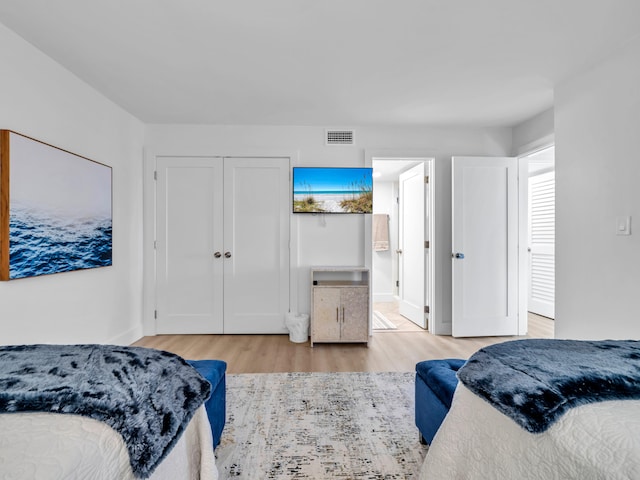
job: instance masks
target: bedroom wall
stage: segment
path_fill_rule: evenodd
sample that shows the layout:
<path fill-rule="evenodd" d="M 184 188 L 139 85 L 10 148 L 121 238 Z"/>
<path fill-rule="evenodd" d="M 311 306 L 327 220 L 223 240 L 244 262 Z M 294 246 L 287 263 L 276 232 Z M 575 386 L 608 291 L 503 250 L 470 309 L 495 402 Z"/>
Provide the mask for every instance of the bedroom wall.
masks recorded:
<path fill-rule="evenodd" d="M 513 128 L 512 155 L 517 156 L 527 154 L 544 147 L 546 147 L 553 143 L 554 139 L 554 109 L 550 108 L 521 123 Z"/>
<path fill-rule="evenodd" d="M 4 282 L 0 282 L 0 344 L 42 343 L 130 343 L 141 336 L 142 259 L 141 255 L 142 219 L 142 158 L 144 131 L 142 123 L 106 99 L 69 72 L 0 24 L 0 128 L 10 129 L 113 167 L 113 215 L 114 225 L 113 266 L 92 270 L 71 272 Z"/>
<path fill-rule="evenodd" d="M 640 189 L 637 184 L 640 179 L 640 87 L 640 37 L 635 39 L 603 61 L 557 86 L 555 97 L 556 180 L 557 190 L 556 208 L 557 228 L 556 255 L 556 337 L 561 338 L 595 339 L 616 338 L 640 339 L 638 295 L 640 291 Z M 632 216 L 631 236 L 616 236 L 617 216 Z"/>
<path fill-rule="evenodd" d="M 389 249 L 385 251 L 373 251 L 372 256 L 372 291 L 373 301 L 387 302 L 393 301 L 395 288 L 394 287 L 394 271 L 393 258 L 396 254 L 397 242 L 397 221 L 396 214 L 397 206 L 395 209 L 397 195 L 395 192 L 394 183 L 387 181 L 376 181 L 374 178 L 373 214 L 385 214 L 389 216 Z"/>
<path fill-rule="evenodd" d="M 435 178 L 437 234 L 435 240 L 438 253 L 435 263 L 436 286 L 435 299 L 440 322 L 438 333 L 451 332 L 451 274 L 450 270 L 451 216 L 451 155 L 508 155 L 511 151 L 511 128 L 483 128 L 355 127 L 356 146 L 324 146 L 325 127 L 289 126 L 226 126 L 184 125 L 148 125 L 146 132 L 147 158 L 156 155 L 213 155 L 245 152 L 252 155 L 265 154 L 293 154 L 298 165 L 317 166 L 364 166 L 367 152 L 382 156 L 406 155 L 413 151 L 418 155 L 435 158 Z M 297 244 L 297 254 L 292 267 L 292 309 L 308 314 L 310 305 L 309 268 L 313 265 L 365 265 L 365 221 L 362 216 L 336 215 L 315 216 L 307 215 L 295 215 L 292 222 L 292 237 Z M 145 312 L 145 333 L 153 330 L 153 319 Z"/>

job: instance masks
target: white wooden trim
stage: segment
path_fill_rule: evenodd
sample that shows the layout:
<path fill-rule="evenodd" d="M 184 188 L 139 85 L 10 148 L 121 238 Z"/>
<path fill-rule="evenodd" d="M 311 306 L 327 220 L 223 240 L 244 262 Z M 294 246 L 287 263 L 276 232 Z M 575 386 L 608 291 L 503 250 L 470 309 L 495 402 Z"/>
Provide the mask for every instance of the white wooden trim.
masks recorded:
<path fill-rule="evenodd" d="M 430 180 L 429 197 L 429 215 L 430 249 L 431 267 L 426 280 L 429 289 L 430 309 L 428 325 L 430 333 L 441 335 L 449 335 L 451 331 L 451 323 L 444 324 L 438 315 L 440 307 L 435 288 L 436 278 L 436 272 L 442 260 L 438 258 L 436 224 L 436 183 L 435 154 L 424 150 L 412 149 L 382 148 L 384 149 L 365 149 L 365 166 L 371 167 L 374 159 L 385 160 L 408 160 L 423 161 Z M 371 225 L 365 231 L 365 261 L 372 270 Z"/>
<path fill-rule="evenodd" d="M 518 335 L 526 335 L 528 331 L 528 277 L 529 273 L 528 250 L 528 160 L 524 157 L 519 157 L 518 162 L 518 209 L 519 213 L 518 224 Z"/>
<path fill-rule="evenodd" d="M 428 174 L 430 181 L 428 192 L 428 201 L 429 207 L 428 226 L 430 235 L 429 242 L 430 249 L 429 253 L 431 265 L 428 274 L 427 283 L 430 310 L 428 324 L 429 333 L 438 334 L 450 334 L 450 323 L 443 333 L 442 322 L 435 323 L 438 318 L 439 304 L 435 299 L 436 270 L 438 247 L 436 237 L 436 231 L 435 214 L 436 210 L 435 199 L 436 197 L 435 192 L 437 183 L 435 180 L 435 158 L 427 160 L 426 165 Z"/>
<path fill-rule="evenodd" d="M 144 336 L 156 335 L 156 331 L 154 314 L 155 310 L 155 293 L 156 289 L 155 272 L 155 251 L 154 247 L 155 233 L 156 208 L 155 185 L 154 173 L 156 169 L 156 156 L 154 152 L 145 150 L 143 161 L 143 279 L 142 332 Z"/>
<path fill-rule="evenodd" d="M 514 156 L 520 157 L 527 156 L 531 155 L 547 148 L 554 146 L 555 142 L 555 134 L 549 134 L 519 147 L 518 147 L 516 152 Z"/>

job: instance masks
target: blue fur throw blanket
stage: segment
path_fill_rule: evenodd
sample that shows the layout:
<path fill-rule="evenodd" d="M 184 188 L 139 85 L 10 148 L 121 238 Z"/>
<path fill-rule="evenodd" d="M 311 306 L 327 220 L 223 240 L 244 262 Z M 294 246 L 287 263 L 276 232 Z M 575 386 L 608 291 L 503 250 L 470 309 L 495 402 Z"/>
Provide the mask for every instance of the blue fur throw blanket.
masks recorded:
<path fill-rule="evenodd" d="M 127 447 L 133 472 L 138 478 L 147 478 L 175 445 L 197 409 L 210 395 L 211 386 L 197 371 L 178 356 L 167 352 L 139 347 L 126 347 L 107 345 L 26 345 L 0 347 L 0 413 L 25 412 L 46 412 L 83 415 L 104 422 L 121 434 Z"/>
<path fill-rule="evenodd" d="M 592 402 L 621 399 L 640 399 L 640 341 L 625 340 L 587 341 L 564 340 L 528 339 L 504 342 L 483 348 L 474 354 L 457 373 L 459 379 L 468 388 L 531 433 L 544 432 L 570 408 Z"/>

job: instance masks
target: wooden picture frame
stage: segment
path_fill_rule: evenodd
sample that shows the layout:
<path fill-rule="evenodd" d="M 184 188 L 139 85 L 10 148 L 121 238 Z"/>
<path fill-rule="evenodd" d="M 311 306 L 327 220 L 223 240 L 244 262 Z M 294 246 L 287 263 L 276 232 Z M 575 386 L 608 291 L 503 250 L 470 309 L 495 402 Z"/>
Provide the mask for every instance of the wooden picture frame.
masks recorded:
<path fill-rule="evenodd" d="M 112 233 L 112 167 L 9 130 L 0 130 L 0 280 L 10 280 L 112 265 L 113 238 Z"/>

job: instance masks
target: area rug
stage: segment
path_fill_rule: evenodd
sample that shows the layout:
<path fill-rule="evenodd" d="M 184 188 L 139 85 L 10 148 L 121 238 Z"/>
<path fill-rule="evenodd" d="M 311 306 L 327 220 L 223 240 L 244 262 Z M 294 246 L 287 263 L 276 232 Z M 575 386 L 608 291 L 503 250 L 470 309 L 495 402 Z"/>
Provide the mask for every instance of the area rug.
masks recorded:
<path fill-rule="evenodd" d="M 396 325 L 388 319 L 385 315 L 378 311 L 374 311 L 372 319 L 373 319 L 373 329 L 382 330 L 397 329 Z"/>
<path fill-rule="evenodd" d="M 401 373 L 292 373 L 227 375 L 227 420 L 220 445 L 216 450 L 216 462 L 221 479 L 239 478 L 254 479 L 416 479 L 428 447 L 420 444 L 414 420 L 414 372 Z"/>

